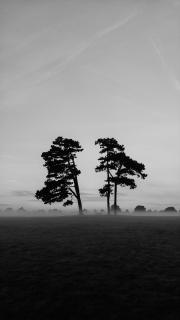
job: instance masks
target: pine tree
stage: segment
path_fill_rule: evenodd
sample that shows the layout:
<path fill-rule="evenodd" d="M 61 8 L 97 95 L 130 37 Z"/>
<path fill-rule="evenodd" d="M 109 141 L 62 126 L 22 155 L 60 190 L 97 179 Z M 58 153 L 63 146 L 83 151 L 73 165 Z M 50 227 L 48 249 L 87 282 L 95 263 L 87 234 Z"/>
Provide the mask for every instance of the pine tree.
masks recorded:
<path fill-rule="evenodd" d="M 107 182 L 103 187 L 104 188 L 99 189 L 100 196 L 108 198 L 107 199 L 107 210 L 108 216 L 110 213 L 110 194 L 112 194 L 112 185 L 110 177 L 110 171 L 111 169 L 115 169 L 114 164 L 111 160 L 111 157 L 114 155 L 115 151 L 121 151 L 125 150 L 123 145 L 119 145 L 117 141 L 113 138 L 101 138 L 96 141 L 95 140 L 95 145 L 99 144 L 101 150 L 100 152 L 101 154 L 105 154 L 104 157 L 100 157 L 98 160 L 100 161 L 100 165 L 95 168 L 95 171 L 98 172 L 106 171 L 107 175 L 107 179 L 104 181 Z"/>
<path fill-rule="evenodd" d="M 128 177 L 131 176 L 135 176 L 140 177 L 144 180 L 147 176 L 148 175 L 142 172 L 145 170 L 145 165 L 134 160 L 129 157 L 123 152 L 116 152 L 118 153 L 111 154 L 111 161 L 110 159 L 111 164 L 114 164 L 114 168 L 116 168 L 115 174 L 114 175 L 110 174 L 110 179 L 111 181 L 114 185 L 114 214 L 117 214 L 117 187 L 119 184 L 122 188 L 127 186 L 131 188 L 129 189 L 135 189 L 137 186 L 134 179 Z"/>
<path fill-rule="evenodd" d="M 44 187 L 36 192 L 35 197 L 42 200 L 46 204 L 50 204 L 56 202 L 61 202 L 67 199 L 63 204 L 63 206 L 73 205 L 73 196 L 77 199 L 79 210 L 79 214 L 82 215 L 83 213 L 79 187 L 77 178 L 81 171 L 77 169 L 77 167 L 75 163 L 76 153 L 83 151 L 83 150 L 78 141 L 75 141 L 71 139 L 67 139 L 62 137 L 58 137 L 53 143 L 49 151 L 47 152 L 43 152 L 41 156 L 45 161 L 44 166 L 47 168 L 48 172 L 45 183 L 45 187 Z"/>
<path fill-rule="evenodd" d="M 106 184 L 99 190 L 100 196 L 107 196 L 107 202 L 108 214 L 110 214 L 110 193 L 111 195 L 114 187 L 114 203 L 113 207 L 115 216 L 117 213 L 117 186 L 125 187 L 127 186 L 134 190 L 137 186 L 134 179 L 133 179 L 128 176 L 135 176 L 140 177 L 144 180 L 148 175 L 142 172 L 146 169 L 145 168 L 144 164 L 138 162 L 132 159 L 125 154 L 124 149 L 125 151 L 124 145 L 119 145 L 117 141 L 113 138 L 108 138 L 104 139 L 98 139 L 94 144 L 99 144 L 101 149 L 100 153 L 103 154 L 105 153 L 105 156 L 98 159 L 100 161 L 100 165 L 95 168 L 95 172 L 107 171 L 107 179 L 105 180 Z"/>

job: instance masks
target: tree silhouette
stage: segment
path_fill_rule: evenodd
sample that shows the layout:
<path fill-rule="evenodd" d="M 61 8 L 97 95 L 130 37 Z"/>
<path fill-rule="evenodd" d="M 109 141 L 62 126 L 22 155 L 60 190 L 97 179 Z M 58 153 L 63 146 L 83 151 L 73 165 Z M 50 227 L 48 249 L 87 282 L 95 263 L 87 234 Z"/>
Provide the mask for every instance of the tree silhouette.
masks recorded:
<path fill-rule="evenodd" d="M 107 200 L 108 214 L 110 213 L 109 203 L 110 195 L 112 192 L 112 188 L 114 185 L 114 214 L 117 214 L 117 186 L 119 185 L 122 187 L 128 186 L 131 190 L 136 188 L 135 180 L 128 177 L 135 175 L 144 179 L 148 176 L 142 171 L 146 169 L 143 164 L 136 161 L 127 156 L 124 152 L 124 145 L 120 145 L 114 138 L 107 138 L 105 139 L 98 139 L 94 144 L 99 144 L 101 149 L 100 153 L 102 154 L 105 153 L 105 156 L 98 159 L 100 161 L 100 165 L 95 168 L 95 172 L 106 171 L 107 173 L 107 179 L 105 180 L 106 184 L 99 190 L 101 196 L 106 196 Z"/>
<path fill-rule="evenodd" d="M 42 200 L 46 204 L 50 204 L 56 202 L 61 202 L 67 199 L 63 204 L 63 206 L 73 205 L 73 196 L 77 199 L 79 210 L 79 214 L 83 214 L 80 194 L 77 176 L 82 172 L 78 170 L 75 163 L 76 153 L 83 151 L 83 150 L 78 141 L 75 141 L 71 139 L 67 139 L 62 137 L 58 137 L 53 143 L 49 151 L 47 152 L 43 152 L 41 156 L 45 161 L 44 166 L 48 169 L 47 180 L 44 182 L 45 186 L 41 190 L 37 190 L 35 197 Z"/>
<path fill-rule="evenodd" d="M 173 207 L 168 207 L 163 211 L 166 212 L 177 212 L 175 208 Z"/>
<path fill-rule="evenodd" d="M 147 176 L 148 175 L 142 172 L 145 170 L 145 165 L 134 160 L 129 157 L 123 152 L 116 152 L 116 151 L 110 155 L 110 161 L 112 168 L 114 164 L 114 169 L 116 170 L 114 175 L 114 177 L 110 171 L 110 181 L 114 183 L 114 214 L 117 214 L 117 187 L 119 184 L 122 188 L 127 186 L 131 188 L 129 189 L 135 189 L 137 186 L 134 179 L 127 177 L 130 176 L 135 176 L 140 177 L 144 180 Z"/>
<path fill-rule="evenodd" d="M 98 160 L 100 161 L 100 165 L 95 168 L 95 171 L 98 172 L 106 171 L 107 175 L 107 179 L 104 181 L 107 182 L 103 187 L 104 188 L 99 189 L 100 196 L 105 197 L 107 197 L 107 213 L 110 214 L 110 194 L 112 194 L 112 185 L 110 177 L 110 171 L 111 169 L 115 169 L 114 164 L 111 160 L 112 156 L 114 155 L 115 151 L 121 151 L 125 150 L 123 145 L 119 145 L 117 141 L 113 138 L 101 138 L 96 141 L 95 140 L 95 145 L 99 144 L 101 150 L 100 152 L 101 154 L 105 154 L 104 156 L 99 158 Z"/>
<path fill-rule="evenodd" d="M 146 208 L 144 206 L 140 205 L 139 205 L 135 207 L 134 211 L 137 212 L 141 211 L 142 212 L 146 212 Z"/>

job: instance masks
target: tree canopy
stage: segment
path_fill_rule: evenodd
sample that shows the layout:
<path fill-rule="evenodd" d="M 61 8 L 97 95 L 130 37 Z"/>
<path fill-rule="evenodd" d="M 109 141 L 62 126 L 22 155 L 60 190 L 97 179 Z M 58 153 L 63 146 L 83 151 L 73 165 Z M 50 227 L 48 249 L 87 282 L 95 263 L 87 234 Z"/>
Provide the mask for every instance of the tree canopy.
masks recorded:
<path fill-rule="evenodd" d="M 77 176 L 82 172 L 78 170 L 75 163 L 76 153 L 83 151 L 83 150 L 78 141 L 61 137 L 58 137 L 53 143 L 49 151 L 43 152 L 41 156 L 45 161 L 44 165 L 47 169 L 48 173 L 46 177 L 48 179 L 44 182 L 45 186 L 42 189 L 37 191 L 35 195 L 37 199 L 41 199 L 45 204 L 50 204 L 56 202 L 61 202 L 67 199 L 63 204 L 63 206 L 73 205 L 73 198 L 74 196 L 77 200 L 79 208 L 79 213 L 82 214 L 82 206 Z"/>

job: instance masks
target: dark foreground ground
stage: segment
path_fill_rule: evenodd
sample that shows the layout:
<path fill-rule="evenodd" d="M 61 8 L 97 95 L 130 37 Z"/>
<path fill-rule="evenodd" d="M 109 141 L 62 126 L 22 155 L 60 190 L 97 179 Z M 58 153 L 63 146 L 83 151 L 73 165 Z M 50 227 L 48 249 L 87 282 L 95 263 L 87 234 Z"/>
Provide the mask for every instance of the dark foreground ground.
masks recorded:
<path fill-rule="evenodd" d="M 46 218 L 0 218 L 0 307 L 1 319 L 36 320 L 36 319 L 89 320 L 141 319 L 175 320 L 180 319 L 180 217 L 140 217 L 74 216 L 72 217 Z"/>

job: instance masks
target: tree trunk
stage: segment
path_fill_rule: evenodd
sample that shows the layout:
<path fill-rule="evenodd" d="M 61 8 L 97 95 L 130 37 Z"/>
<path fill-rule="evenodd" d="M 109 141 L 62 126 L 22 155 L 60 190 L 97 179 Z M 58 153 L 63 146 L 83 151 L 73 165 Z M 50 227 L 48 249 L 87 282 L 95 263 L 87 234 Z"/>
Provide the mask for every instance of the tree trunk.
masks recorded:
<path fill-rule="evenodd" d="M 107 195 L 107 214 L 110 215 L 110 201 L 109 192 Z"/>
<path fill-rule="evenodd" d="M 110 185 L 109 176 L 108 161 L 107 162 L 107 177 L 108 185 L 107 200 L 107 214 L 110 215 Z M 108 151 L 107 153 L 107 158 L 108 156 Z"/>
<path fill-rule="evenodd" d="M 117 215 L 117 184 L 115 181 L 114 188 L 114 215 Z"/>
<path fill-rule="evenodd" d="M 74 184 L 77 197 L 78 204 L 79 210 L 79 215 L 83 215 L 82 205 L 80 195 L 79 187 L 77 177 L 76 175 L 74 178 Z"/>

